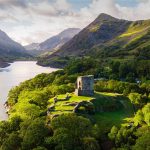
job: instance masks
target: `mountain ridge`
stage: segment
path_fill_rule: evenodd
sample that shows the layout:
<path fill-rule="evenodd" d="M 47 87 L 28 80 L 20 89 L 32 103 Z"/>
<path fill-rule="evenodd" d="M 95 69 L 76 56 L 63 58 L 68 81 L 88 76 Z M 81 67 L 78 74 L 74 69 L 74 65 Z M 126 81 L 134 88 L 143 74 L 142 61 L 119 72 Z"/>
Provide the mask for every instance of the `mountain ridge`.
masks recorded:
<path fill-rule="evenodd" d="M 136 56 L 139 52 L 134 49 L 138 48 L 140 48 L 136 45 L 134 43 L 141 38 L 144 38 L 147 34 L 150 28 L 150 20 L 129 21 L 121 19 L 118 19 L 106 14 L 100 14 L 95 20 L 82 30 L 70 40 L 62 46 L 56 51 L 52 54 L 40 58 L 38 62 L 38 64 L 43 65 L 53 65 L 57 64 L 57 60 L 65 59 L 65 57 L 82 57 L 90 55 L 90 56 L 97 57 L 113 57 L 118 55 L 118 57 L 122 56 L 126 56 L 126 54 Z M 150 39 L 150 38 L 147 38 L 145 42 L 147 41 L 147 46 Z M 69 60 L 66 60 L 66 64 L 67 62 Z"/>
<path fill-rule="evenodd" d="M 0 30 L 0 67 L 5 67 L 9 65 L 10 64 L 6 63 L 14 60 L 18 58 L 25 57 L 30 57 L 30 54 L 29 56 L 23 46 L 10 38 L 4 31 Z"/>
<path fill-rule="evenodd" d="M 58 34 L 49 38 L 44 41 L 40 43 L 33 43 L 29 45 L 25 46 L 25 49 L 34 54 L 42 54 L 46 52 L 52 52 L 56 50 L 57 49 L 58 49 L 64 44 L 70 40 L 73 36 L 77 34 L 80 30 L 79 28 L 69 28 L 65 30 L 64 30 Z"/>

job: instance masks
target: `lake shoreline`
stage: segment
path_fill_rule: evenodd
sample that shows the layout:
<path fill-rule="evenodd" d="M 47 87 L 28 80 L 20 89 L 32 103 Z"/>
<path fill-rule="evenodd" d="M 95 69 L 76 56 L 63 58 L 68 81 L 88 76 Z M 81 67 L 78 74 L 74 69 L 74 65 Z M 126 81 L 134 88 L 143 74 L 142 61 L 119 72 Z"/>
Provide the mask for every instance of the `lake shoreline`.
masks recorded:
<path fill-rule="evenodd" d="M 0 120 L 7 120 L 8 118 L 10 106 L 7 105 L 7 97 L 10 90 L 14 87 L 19 85 L 20 83 L 33 78 L 37 75 L 41 74 L 42 73 L 50 73 L 58 70 L 58 68 L 43 67 L 39 65 L 35 64 L 38 62 L 36 61 L 15 61 L 13 62 L 12 62 L 8 65 L 3 66 L 3 68 L 0 68 L 0 104 Z"/>
<path fill-rule="evenodd" d="M 11 65 L 7 62 L 0 61 L 0 68 L 5 68 L 9 66 Z"/>

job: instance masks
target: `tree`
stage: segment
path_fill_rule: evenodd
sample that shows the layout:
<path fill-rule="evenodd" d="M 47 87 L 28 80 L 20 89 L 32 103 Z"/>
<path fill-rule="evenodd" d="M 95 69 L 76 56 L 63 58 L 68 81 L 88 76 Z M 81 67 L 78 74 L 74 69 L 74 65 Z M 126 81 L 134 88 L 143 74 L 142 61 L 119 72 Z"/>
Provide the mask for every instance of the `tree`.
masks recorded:
<path fill-rule="evenodd" d="M 133 145 L 133 150 L 149 150 L 150 148 L 150 136 L 149 132 L 147 133 L 143 133 L 143 135 L 136 140 L 136 143 L 134 147 Z"/>
<path fill-rule="evenodd" d="M 142 101 L 142 95 L 138 93 L 130 93 L 129 96 L 129 98 L 133 104 L 140 104 Z"/>
<path fill-rule="evenodd" d="M 113 141 L 115 141 L 116 135 L 117 137 L 118 129 L 116 126 L 113 126 L 111 129 L 110 134 L 109 132 L 108 137 Z"/>
<path fill-rule="evenodd" d="M 145 105 L 143 109 L 142 110 L 142 111 L 144 115 L 144 120 L 149 127 L 150 125 L 150 103 L 146 104 L 148 105 Z"/>
<path fill-rule="evenodd" d="M 53 119 L 51 123 L 52 128 L 54 131 L 54 133 L 53 140 L 56 145 L 57 149 L 58 147 L 62 149 L 73 150 L 81 149 L 81 147 L 83 144 L 83 138 L 88 137 L 92 137 L 92 126 L 91 122 L 87 119 L 80 116 L 76 116 L 75 114 L 66 114 L 62 115 Z"/>
<path fill-rule="evenodd" d="M 21 138 L 19 137 L 17 133 L 11 133 L 8 138 L 4 141 L 1 147 L 2 150 L 15 150 L 13 149 L 18 150 L 19 150 L 19 149 L 21 142 Z"/>
<path fill-rule="evenodd" d="M 134 125 L 137 126 L 140 124 L 142 124 L 144 119 L 144 115 L 142 111 L 140 110 L 138 110 L 134 118 Z"/>
<path fill-rule="evenodd" d="M 28 127 L 26 131 L 24 137 L 23 135 L 22 149 L 31 149 L 36 147 L 37 146 L 41 146 L 43 143 L 45 137 L 49 135 L 49 131 L 47 127 L 46 127 L 43 119 L 42 118 L 38 118 L 33 121 L 31 123 Z"/>
<path fill-rule="evenodd" d="M 83 150 L 100 150 L 100 147 L 98 143 L 95 138 L 91 137 L 87 137 L 83 138 Z"/>

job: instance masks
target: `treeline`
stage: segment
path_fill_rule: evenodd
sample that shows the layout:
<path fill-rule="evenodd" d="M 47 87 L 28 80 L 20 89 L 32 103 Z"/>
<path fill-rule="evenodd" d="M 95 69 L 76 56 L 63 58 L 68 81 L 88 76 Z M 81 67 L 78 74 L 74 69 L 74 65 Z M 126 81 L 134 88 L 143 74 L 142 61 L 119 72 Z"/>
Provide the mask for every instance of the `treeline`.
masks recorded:
<path fill-rule="evenodd" d="M 105 92 L 110 92 L 124 94 L 126 96 L 131 93 L 139 93 L 144 95 L 145 94 L 148 98 L 148 96 L 150 93 L 150 83 L 148 83 L 148 81 L 145 83 L 137 84 L 139 83 L 134 83 L 119 81 L 113 80 L 110 80 L 106 81 L 97 81 L 95 85 L 95 87 L 94 85 L 96 91 Z"/>
<path fill-rule="evenodd" d="M 117 79 L 122 79 L 130 82 L 134 82 L 137 80 L 135 79 L 144 80 L 149 80 L 150 78 L 149 76 L 150 72 L 150 61 L 148 60 L 134 60 L 136 61 L 122 62 L 116 61 L 112 61 L 110 64 L 111 71 L 110 78 Z"/>
<path fill-rule="evenodd" d="M 149 73 L 150 75 L 150 60 L 139 59 L 135 58 L 134 60 L 128 60 L 122 59 L 118 60 L 106 59 L 100 59 L 88 57 L 84 57 L 80 58 L 73 58 L 67 61 L 70 63 L 65 67 L 65 69 L 67 74 L 74 74 L 78 73 L 83 74 L 94 74 L 95 78 L 104 78 L 109 79 L 120 80 L 129 82 L 133 82 L 150 80 Z"/>

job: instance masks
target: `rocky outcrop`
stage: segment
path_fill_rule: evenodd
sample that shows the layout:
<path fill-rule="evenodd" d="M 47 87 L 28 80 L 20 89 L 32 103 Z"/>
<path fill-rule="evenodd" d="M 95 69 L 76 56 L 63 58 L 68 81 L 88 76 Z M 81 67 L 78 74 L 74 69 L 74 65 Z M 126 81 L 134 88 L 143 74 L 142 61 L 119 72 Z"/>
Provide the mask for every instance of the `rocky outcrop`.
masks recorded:
<path fill-rule="evenodd" d="M 73 112 L 75 113 L 79 113 L 80 112 L 79 109 L 80 107 L 84 107 L 86 112 L 89 114 L 94 114 L 95 111 L 94 104 L 88 101 L 81 101 L 83 102 L 79 102 L 74 108 Z"/>

